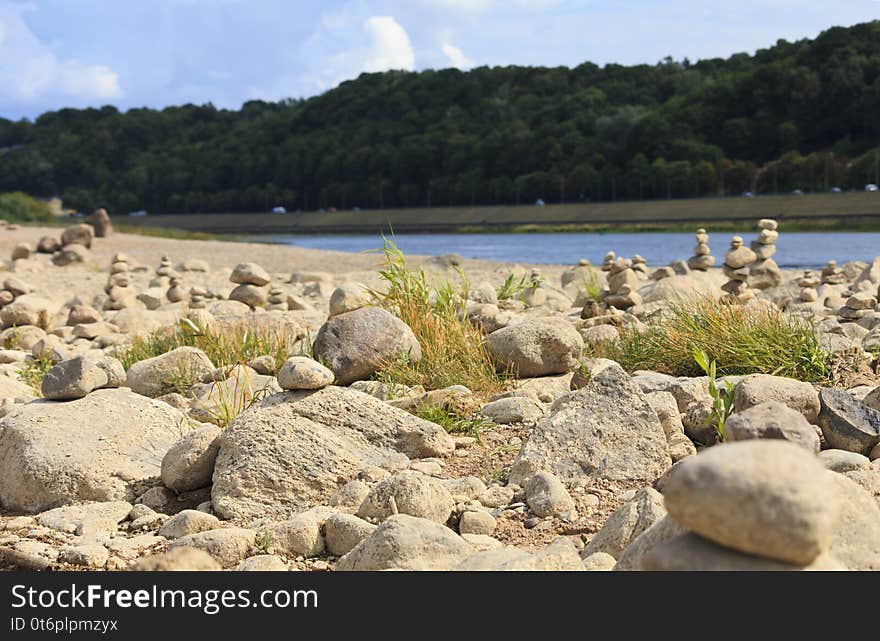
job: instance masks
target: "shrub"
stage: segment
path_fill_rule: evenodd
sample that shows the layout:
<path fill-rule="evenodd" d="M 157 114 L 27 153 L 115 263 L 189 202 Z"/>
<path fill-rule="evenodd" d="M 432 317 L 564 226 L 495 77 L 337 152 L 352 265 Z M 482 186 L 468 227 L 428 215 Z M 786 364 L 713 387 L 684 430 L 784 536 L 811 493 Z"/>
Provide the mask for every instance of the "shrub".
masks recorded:
<path fill-rule="evenodd" d="M 371 294 L 411 328 L 419 342 L 422 350 L 422 358 L 417 364 L 404 357 L 383 365 L 377 377 L 384 382 L 411 385 L 421 385 L 428 389 L 438 389 L 458 384 L 466 386 L 476 393 L 493 394 L 502 388 L 504 377 L 498 374 L 491 360 L 480 329 L 472 324 L 463 314 L 467 296 L 467 280 L 459 270 L 463 291 L 457 291 L 449 281 L 443 281 L 437 286 L 430 285 L 424 270 L 408 270 L 404 256 L 391 241 L 386 239 L 382 251 L 385 263 L 379 273 L 388 288 L 384 291 L 371 290 Z"/>
<path fill-rule="evenodd" d="M 693 355 L 698 351 L 705 352 L 707 360 L 716 360 L 720 364 L 719 375 L 765 373 L 795 378 L 806 381 L 827 381 L 832 377 L 831 356 L 821 345 L 812 322 L 770 306 L 748 306 L 723 303 L 706 296 L 677 300 L 669 308 L 647 318 L 647 329 L 641 333 L 632 327 L 623 327 L 618 341 L 594 348 L 595 354 L 615 360 L 629 371 L 641 369 L 657 371 L 679 376 L 701 376 L 703 372 Z"/>
<path fill-rule="evenodd" d="M 11 192 L 9 193 L 0 193 L 0 219 L 4 219 L 10 222 L 41 222 L 53 220 L 47 203 L 37 200 L 22 192 Z"/>

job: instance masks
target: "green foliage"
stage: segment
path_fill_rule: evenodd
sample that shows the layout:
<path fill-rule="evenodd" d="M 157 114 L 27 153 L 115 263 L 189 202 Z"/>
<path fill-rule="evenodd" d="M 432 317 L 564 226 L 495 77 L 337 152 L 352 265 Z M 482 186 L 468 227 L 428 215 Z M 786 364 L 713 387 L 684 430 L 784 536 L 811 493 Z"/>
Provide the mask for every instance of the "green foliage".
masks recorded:
<path fill-rule="evenodd" d="M 465 385 L 476 393 L 490 394 L 499 391 L 504 379 L 497 372 L 491 360 L 480 329 L 472 325 L 463 314 L 467 293 L 467 283 L 463 278 L 463 291 L 459 292 L 448 280 L 432 286 L 423 270 L 409 270 L 402 252 L 390 241 L 386 239 L 382 251 L 385 263 L 379 273 L 385 285 L 384 291 L 372 290 L 371 294 L 412 329 L 421 347 L 423 357 L 415 364 L 406 354 L 385 364 L 376 377 L 384 382 L 394 384 L 421 385 L 427 389 L 439 389 L 454 385 Z"/>
<path fill-rule="evenodd" d="M 53 365 L 49 359 L 41 358 L 26 361 L 23 368 L 18 373 L 19 379 L 30 386 L 36 391 L 38 395 L 41 395 L 41 387 L 44 376 Z"/>
<path fill-rule="evenodd" d="M 506 300 L 519 298 L 525 290 L 530 286 L 526 275 L 524 274 L 517 281 L 515 273 L 510 273 L 502 284 L 498 289 L 496 297 L 500 300 Z"/>
<path fill-rule="evenodd" d="M 43 114 L 35 122 L 0 119 L 0 190 L 22 190 L 42 196 L 60 195 L 67 205 L 86 211 L 103 205 L 115 214 L 143 208 L 153 212 L 268 212 L 275 204 L 302 210 L 498 204 L 659 199 L 761 191 L 827 191 L 832 186 L 859 188 L 878 179 L 874 150 L 880 141 L 880 70 L 880 21 L 831 28 L 812 40 L 784 41 L 756 52 L 694 62 L 666 59 L 653 65 L 581 64 L 573 68 L 481 67 L 465 72 L 453 69 L 365 74 L 309 100 L 249 101 L 236 111 L 192 104 L 164 109 L 64 109 Z"/>
<path fill-rule="evenodd" d="M 283 364 L 289 353 L 294 353 L 299 339 L 280 326 L 253 324 L 243 321 L 214 326 L 204 325 L 183 317 L 176 327 L 161 328 L 144 337 L 138 337 L 117 356 L 127 370 L 133 363 L 157 356 L 184 346 L 196 347 L 204 351 L 217 367 L 249 362 L 258 356 L 273 355 L 277 369 Z M 185 383 L 186 372 L 180 372 L 180 384 Z"/>
<path fill-rule="evenodd" d="M 22 192 L 13 192 L 11 193 L 0 193 L 0 218 L 9 222 L 39 222 L 53 220 L 47 203 L 37 200 Z M 0 166 L 2 166 L 2 156 L 0 156 Z"/>
<path fill-rule="evenodd" d="M 712 422 L 715 428 L 717 440 L 722 443 L 725 439 L 725 423 L 727 419 L 733 412 L 734 386 L 730 381 L 723 381 L 723 387 L 718 387 L 717 368 L 715 360 L 710 360 L 706 352 L 697 348 L 694 352 L 694 360 L 709 378 L 709 394 L 712 399 Z"/>
<path fill-rule="evenodd" d="M 480 430 L 496 426 L 492 422 L 476 413 L 467 413 L 453 405 L 445 404 L 443 405 L 424 405 L 415 408 L 412 413 L 420 418 L 438 424 L 451 434 L 471 436 L 480 440 Z"/>
<path fill-rule="evenodd" d="M 619 340 L 595 348 L 595 354 L 616 360 L 628 371 L 641 369 L 658 371 L 678 376 L 700 376 L 704 370 L 694 358 L 695 351 L 706 352 L 708 360 L 716 360 L 723 365 L 722 375 L 765 373 L 790 377 L 813 382 L 828 382 L 832 377 L 831 356 L 821 345 L 812 322 L 768 306 L 731 305 L 706 297 L 680 299 L 666 310 L 647 319 L 647 330 L 640 332 L 630 327 L 621 328 Z"/>
<path fill-rule="evenodd" d="M 254 547 L 263 554 L 268 554 L 273 541 L 273 535 L 267 530 L 261 530 L 256 534 Z"/>

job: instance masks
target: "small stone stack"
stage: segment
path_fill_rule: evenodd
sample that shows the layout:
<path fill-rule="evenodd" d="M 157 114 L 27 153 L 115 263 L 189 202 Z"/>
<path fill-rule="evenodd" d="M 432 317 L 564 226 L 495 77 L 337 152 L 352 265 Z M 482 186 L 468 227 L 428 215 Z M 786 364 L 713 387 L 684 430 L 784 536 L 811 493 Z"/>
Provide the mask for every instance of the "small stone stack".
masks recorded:
<path fill-rule="evenodd" d="M 253 308 L 266 306 L 268 299 L 268 290 L 267 286 L 271 280 L 270 276 L 262 267 L 255 263 L 241 263 L 235 267 L 230 277 L 231 282 L 238 284 L 229 295 L 229 299 L 246 304 Z"/>
<path fill-rule="evenodd" d="M 799 299 L 801 302 L 810 303 L 818 300 L 818 293 L 816 288 L 821 282 L 821 280 L 815 272 L 810 270 L 806 270 L 803 275 L 798 281 L 798 285 L 800 288 L 800 294 Z"/>
<path fill-rule="evenodd" d="M 646 260 L 637 253 L 632 259 L 632 268 L 636 273 L 640 280 L 647 280 L 648 274 L 648 270 Z"/>
<path fill-rule="evenodd" d="M 267 310 L 287 311 L 288 307 L 287 296 L 284 291 L 280 286 L 275 285 L 269 288 L 269 292 Z"/>
<path fill-rule="evenodd" d="M 178 275 L 170 277 L 170 286 L 166 293 L 166 297 L 170 302 L 175 303 L 184 301 L 186 297 L 186 293 L 182 285 L 182 278 Z"/>
<path fill-rule="evenodd" d="M 845 283 L 846 277 L 842 269 L 837 266 L 837 262 L 834 260 L 830 260 L 825 268 L 821 271 L 821 281 L 823 284 L 836 285 Z"/>
<path fill-rule="evenodd" d="M 877 298 L 873 295 L 867 292 L 856 292 L 847 299 L 845 305 L 838 310 L 838 316 L 845 321 L 856 321 L 872 314 L 878 302 Z"/>
<path fill-rule="evenodd" d="M 721 298 L 723 302 L 742 303 L 754 298 L 754 292 L 749 288 L 748 281 L 750 272 L 749 267 L 757 258 L 752 250 L 743 246 L 743 239 L 738 236 L 734 236 L 731 241 L 730 249 L 725 254 L 725 261 L 723 265 L 723 272 L 730 280 L 720 288 L 727 294 Z"/>
<path fill-rule="evenodd" d="M 155 273 L 155 277 L 149 282 L 149 287 L 154 288 L 166 288 L 170 286 L 171 277 L 179 275 L 174 269 L 170 258 L 167 254 L 163 254 L 160 260 L 160 264 Z"/>
<path fill-rule="evenodd" d="M 190 298 L 189 309 L 206 309 L 206 300 L 208 297 L 208 292 L 204 289 L 200 287 L 192 287 L 190 290 Z"/>
<path fill-rule="evenodd" d="M 105 288 L 105 292 L 108 296 L 103 305 L 103 310 L 119 310 L 124 309 L 130 306 L 135 294 L 130 286 L 129 266 L 127 256 L 119 252 L 113 257 L 110 269 L 110 274 Z"/>
<path fill-rule="evenodd" d="M 714 265 L 715 259 L 711 254 L 710 248 L 708 244 L 709 237 L 704 228 L 699 228 L 695 234 L 696 244 L 693 256 L 687 262 L 688 267 L 692 270 L 705 271 Z"/>
<path fill-rule="evenodd" d="M 616 260 L 616 255 L 614 251 L 609 251 L 605 256 L 602 263 L 601 270 L 606 272 L 610 271 Z"/>
<path fill-rule="evenodd" d="M 609 269 L 608 284 L 608 290 L 604 297 L 604 302 L 619 309 L 624 309 L 641 303 L 641 297 L 635 292 L 639 285 L 639 279 L 632 267 L 632 260 L 623 258 L 617 258 Z"/>
<path fill-rule="evenodd" d="M 782 282 L 783 276 L 778 266 L 772 258 L 776 251 L 776 241 L 778 237 L 777 222 L 772 219 L 762 219 L 758 222 L 758 226 L 761 230 L 759 238 L 751 243 L 751 249 L 755 253 L 757 260 L 751 265 L 749 283 L 751 287 L 761 290 L 779 286 Z"/>

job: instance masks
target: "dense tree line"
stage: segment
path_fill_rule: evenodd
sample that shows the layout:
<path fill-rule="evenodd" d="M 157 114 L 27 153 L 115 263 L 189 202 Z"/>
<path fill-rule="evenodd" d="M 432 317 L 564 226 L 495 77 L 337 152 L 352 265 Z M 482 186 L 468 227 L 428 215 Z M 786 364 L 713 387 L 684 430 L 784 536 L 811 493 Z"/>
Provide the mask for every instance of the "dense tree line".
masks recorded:
<path fill-rule="evenodd" d="M 236 111 L 191 105 L 162 109 L 66 109 L 45 113 L 32 122 L 0 120 L 0 190 L 62 197 L 66 205 L 88 210 L 101 205 L 117 213 L 142 208 L 155 212 L 262 211 L 279 204 L 291 209 L 468 205 L 509 203 L 599 201 L 739 194 L 743 192 L 826 191 L 832 187 L 859 188 L 877 179 L 880 141 L 880 20 L 847 28 L 832 28 L 812 40 L 784 41 L 754 54 L 695 62 L 664 60 L 657 64 L 632 66 L 583 64 L 573 68 L 506 67 L 365 74 L 315 98 L 272 103 L 252 100 Z"/>

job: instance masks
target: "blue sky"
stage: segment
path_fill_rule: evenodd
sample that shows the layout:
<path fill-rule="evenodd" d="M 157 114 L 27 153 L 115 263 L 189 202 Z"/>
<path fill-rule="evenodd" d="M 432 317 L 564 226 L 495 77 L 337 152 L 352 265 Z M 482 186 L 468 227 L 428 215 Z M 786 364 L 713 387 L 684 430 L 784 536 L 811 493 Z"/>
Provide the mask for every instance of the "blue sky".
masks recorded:
<path fill-rule="evenodd" d="M 703 0 L 323 0 L 0 0 L 0 117 L 33 117 L 49 109 L 113 104 L 121 108 L 212 102 L 217 106 L 235 108 L 248 99 L 274 100 L 315 95 L 365 71 L 499 65 L 576 65 L 582 62 L 654 63 L 669 54 L 677 59 L 714 57 L 771 46 L 778 38 L 795 39 L 814 36 L 832 25 L 846 26 L 880 17 L 879 0 Z"/>

